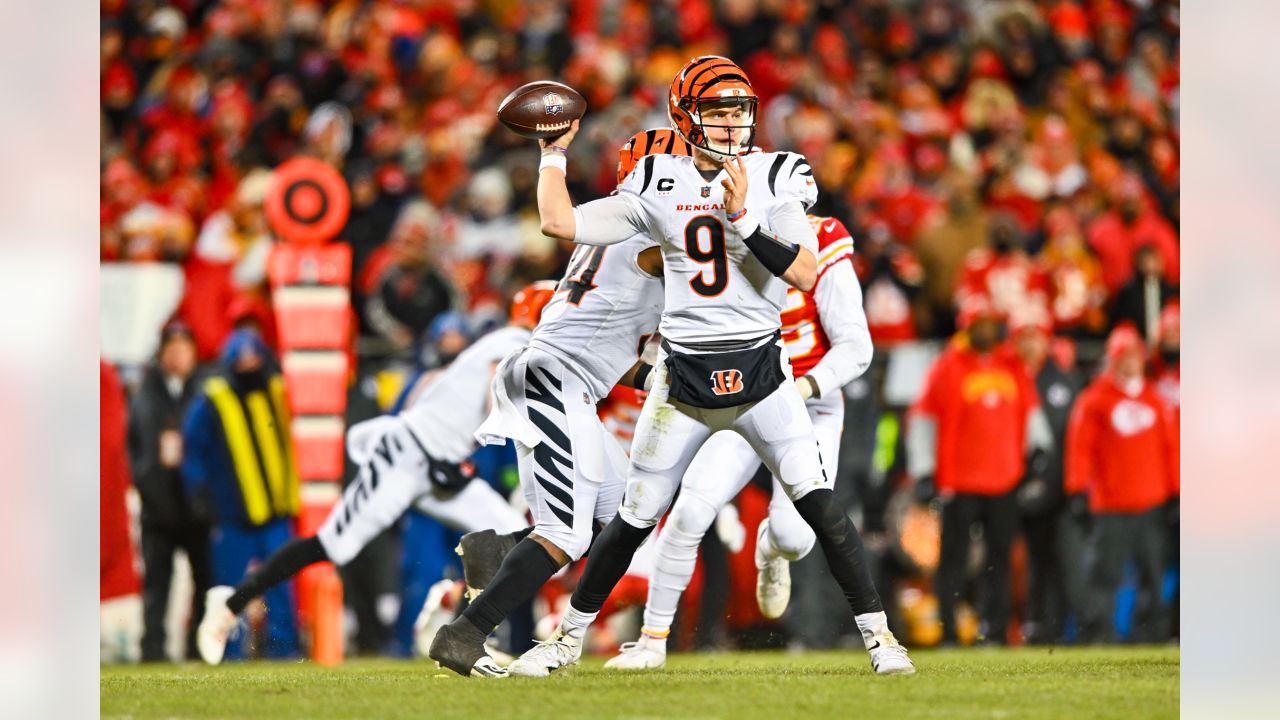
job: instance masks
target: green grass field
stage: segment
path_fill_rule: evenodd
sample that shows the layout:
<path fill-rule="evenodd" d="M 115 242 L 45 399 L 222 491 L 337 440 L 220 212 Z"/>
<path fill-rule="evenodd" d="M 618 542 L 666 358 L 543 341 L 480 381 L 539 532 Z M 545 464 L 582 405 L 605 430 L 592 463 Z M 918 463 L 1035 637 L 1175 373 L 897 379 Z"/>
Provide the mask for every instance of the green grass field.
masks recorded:
<path fill-rule="evenodd" d="M 1169 718 L 1178 716 L 1180 655 L 1177 647 L 1148 648 L 979 649 L 913 652 L 920 673 L 912 677 L 875 677 L 863 652 L 681 654 L 671 657 L 665 670 L 634 675 L 605 671 L 599 658 L 548 679 L 469 680 L 438 670 L 427 661 L 359 660 L 329 670 L 309 662 L 236 664 L 215 668 L 198 665 L 101 668 L 101 713 L 104 718 L 462 718 L 477 720 L 492 718 L 700 718 L 793 720 L 812 717 L 879 718 Z"/>

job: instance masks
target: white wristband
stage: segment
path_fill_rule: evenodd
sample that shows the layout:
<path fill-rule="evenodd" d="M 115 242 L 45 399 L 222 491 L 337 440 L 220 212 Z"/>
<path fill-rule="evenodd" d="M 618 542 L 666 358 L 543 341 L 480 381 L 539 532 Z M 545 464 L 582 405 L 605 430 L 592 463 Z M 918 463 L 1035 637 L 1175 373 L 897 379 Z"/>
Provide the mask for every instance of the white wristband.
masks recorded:
<path fill-rule="evenodd" d="M 563 154 L 554 152 L 541 155 L 539 171 L 549 168 L 556 168 L 567 175 L 567 159 Z"/>
<path fill-rule="evenodd" d="M 760 226 L 759 222 L 755 220 L 749 211 L 730 223 L 741 238 L 745 239 L 751 236 L 758 230 Z"/>

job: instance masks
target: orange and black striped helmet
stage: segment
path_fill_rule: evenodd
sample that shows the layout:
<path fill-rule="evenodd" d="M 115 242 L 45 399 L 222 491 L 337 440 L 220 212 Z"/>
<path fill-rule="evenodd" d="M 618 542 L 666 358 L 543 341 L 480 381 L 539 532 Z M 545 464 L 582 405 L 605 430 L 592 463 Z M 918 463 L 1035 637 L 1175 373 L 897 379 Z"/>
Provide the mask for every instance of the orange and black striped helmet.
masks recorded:
<path fill-rule="evenodd" d="M 540 320 L 544 308 L 556 294 L 557 282 L 549 280 L 541 280 L 529 284 L 516 293 L 512 300 L 510 311 L 510 324 L 532 329 L 536 327 Z"/>
<path fill-rule="evenodd" d="M 641 159 L 653 154 L 692 155 L 692 149 L 688 142 L 671 128 L 656 128 L 636 133 L 620 148 L 617 172 L 617 181 L 619 185 Z"/>
<path fill-rule="evenodd" d="M 669 98 L 669 115 L 672 126 L 694 147 L 723 163 L 751 147 L 754 139 L 756 112 L 758 99 L 744 70 L 734 62 L 722 56 L 709 55 L 697 57 L 689 61 L 673 80 Z M 743 112 L 744 119 L 739 123 L 728 127 L 748 130 L 747 136 L 736 143 L 724 144 L 711 141 L 705 130 L 702 114 L 712 108 L 739 107 Z"/>

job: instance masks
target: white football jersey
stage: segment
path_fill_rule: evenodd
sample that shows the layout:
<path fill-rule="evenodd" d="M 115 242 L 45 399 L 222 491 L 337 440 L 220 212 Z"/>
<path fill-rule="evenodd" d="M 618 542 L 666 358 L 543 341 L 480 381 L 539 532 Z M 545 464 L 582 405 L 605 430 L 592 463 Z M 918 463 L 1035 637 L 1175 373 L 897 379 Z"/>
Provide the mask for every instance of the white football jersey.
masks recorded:
<path fill-rule="evenodd" d="M 657 244 L 645 234 L 637 234 L 622 242 L 608 246 L 578 245 L 552 300 L 547 305 L 529 343 L 560 359 L 586 382 L 595 402 L 604 398 L 621 377 L 636 361 L 647 337 L 656 331 L 663 307 L 662 279 L 645 273 L 637 264 L 638 253 Z"/>
<path fill-rule="evenodd" d="M 768 271 L 753 255 L 726 218 L 721 181 L 727 176 L 724 170 L 710 180 L 704 179 L 689 156 L 651 155 L 644 158 L 624 180 L 615 196 L 578 207 L 576 241 L 583 244 L 606 244 L 616 241 L 617 230 L 604 218 L 619 213 L 637 230 L 646 225 L 650 235 L 661 242 L 665 264 L 665 307 L 661 323 L 662 336 L 678 343 L 749 339 L 771 333 L 780 327 L 780 311 L 785 307 L 787 284 Z M 748 175 L 748 194 L 745 206 L 765 231 L 780 234 L 783 241 L 797 243 L 817 255 L 817 239 L 803 214 L 816 200 L 817 192 L 809 165 L 802 155 L 790 153 L 756 152 L 742 156 Z M 793 217 L 786 233 L 777 233 L 782 208 Z M 625 200 L 630 209 L 618 206 L 618 198 Z"/>
<path fill-rule="evenodd" d="M 400 415 L 431 456 L 449 462 L 461 462 L 471 455 L 475 447 L 474 434 L 488 414 L 489 389 L 494 368 L 510 353 L 525 346 L 530 338 L 531 332 L 523 327 L 508 326 L 483 335 L 439 373 Z"/>

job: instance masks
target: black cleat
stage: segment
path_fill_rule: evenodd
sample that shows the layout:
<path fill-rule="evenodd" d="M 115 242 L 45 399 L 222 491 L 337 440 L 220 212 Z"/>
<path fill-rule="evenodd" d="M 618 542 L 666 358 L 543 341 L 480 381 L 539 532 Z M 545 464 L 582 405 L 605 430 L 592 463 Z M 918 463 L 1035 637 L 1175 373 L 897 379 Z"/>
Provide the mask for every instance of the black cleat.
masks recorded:
<path fill-rule="evenodd" d="M 460 618 L 454 622 L 443 627 L 437 632 L 429 650 L 429 657 L 440 666 L 453 671 L 465 677 L 501 678 L 508 675 L 506 669 L 498 665 L 484 648 L 484 637 L 479 635 L 479 630 L 470 632 L 456 628 L 454 623 L 468 623 L 465 619 Z"/>
<path fill-rule="evenodd" d="M 493 530 L 483 530 L 463 535 L 455 551 L 462 561 L 465 582 L 467 586 L 466 595 L 469 600 L 474 600 L 492 580 L 497 573 L 504 558 L 515 546 L 517 541 L 509 535 L 499 535 Z"/>

